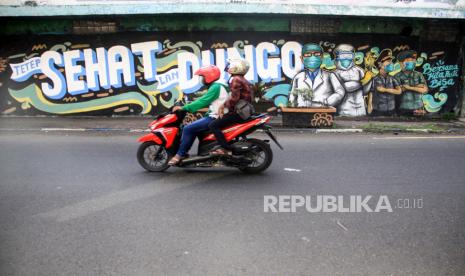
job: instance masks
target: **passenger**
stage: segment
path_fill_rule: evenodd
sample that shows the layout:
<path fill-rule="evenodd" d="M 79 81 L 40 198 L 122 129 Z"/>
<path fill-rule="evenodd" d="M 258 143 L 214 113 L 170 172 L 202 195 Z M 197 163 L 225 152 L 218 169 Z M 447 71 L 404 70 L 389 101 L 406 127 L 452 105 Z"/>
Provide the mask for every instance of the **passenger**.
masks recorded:
<path fill-rule="evenodd" d="M 222 131 L 222 128 L 237 123 L 241 123 L 248 119 L 253 114 L 252 98 L 253 98 L 251 86 L 244 76 L 249 69 L 249 63 L 242 59 L 237 59 L 233 60 L 230 60 L 226 70 L 231 76 L 229 83 L 230 93 L 229 97 L 225 103 L 219 108 L 218 112 L 219 118 L 210 123 L 209 127 L 215 136 L 218 142 L 221 147 L 212 152 L 214 154 L 218 154 L 223 155 L 232 153 L 232 148 L 228 143 Z M 226 108 L 228 112 L 224 114 Z"/>
<path fill-rule="evenodd" d="M 225 101 L 228 97 L 227 86 L 216 81 L 220 78 L 221 73 L 218 67 L 211 65 L 200 68 L 193 74 L 199 76 L 203 84 L 208 86 L 208 90 L 206 94 L 189 104 L 182 107 L 176 105 L 173 109 L 173 113 L 178 110 L 183 110 L 192 113 L 209 106 L 209 112 L 202 118 L 184 127 L 182 133 L 180 146 L 176 155 L 167 163 L 171 166 L 178 164 L 182 159 L 186 158 L 187 154 L 198 134 L 209 129 L 209 124 L 219 116 L 218 112 L 219 108 Z"/>

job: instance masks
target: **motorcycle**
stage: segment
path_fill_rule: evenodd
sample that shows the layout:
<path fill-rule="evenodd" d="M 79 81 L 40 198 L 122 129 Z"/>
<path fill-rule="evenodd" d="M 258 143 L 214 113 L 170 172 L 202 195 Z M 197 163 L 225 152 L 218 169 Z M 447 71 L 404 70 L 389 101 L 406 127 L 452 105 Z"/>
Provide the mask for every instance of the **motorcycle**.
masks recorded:
<path fill-rule="evenodd" d="M 282 150 L 283 148 L 271 131 L 271 127 L 267 123 L 271 120 L 271 116 L 265 113 L 252 116 L 245 122 L 229 126 L 222 130 L 228 143 L 233 147 L 233 155 L 223 155 L 213 154 L 210 152 L 219 146 L 215 137 L 211 132 L 207 131 L 198 135 L 199 143 L 196 156 L 188 156 L 175 166 L 183 168 L 208 167 L 221 166 L 234 167 L 245 173 L 258 173 L 267 169 L 272 162 L 273 157 L 273 153 L 268 140 L 263 140 L 255 138 L 249 138 L 248 135 L 260 129 L 269 136 L 272 141 Z M 183 120 L 187 112 L 178 110 L 178 111 L 159 115 L 156 120 L 149 124 L 150 133 L 138 139 L 141 144 L 138 149 L 137 158 L 140 165 L 146 170 L 150 172 L 162 172 L 169 168 L 168 162 L 176 153 L 179 148 L 183 124 Z"/>

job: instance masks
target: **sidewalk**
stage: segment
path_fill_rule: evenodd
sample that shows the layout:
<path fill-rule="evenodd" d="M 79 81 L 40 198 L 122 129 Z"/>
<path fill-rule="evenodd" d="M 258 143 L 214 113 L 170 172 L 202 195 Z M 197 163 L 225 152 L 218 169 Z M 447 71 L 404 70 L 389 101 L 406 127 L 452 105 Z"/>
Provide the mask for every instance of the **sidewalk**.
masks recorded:
<path fill-rule="evenodd" d="M 75 130 L 115 131 L 128 131 L 136 129 L 144 130 L 148 128 L 148 124 L 155 118 L 147 117 L 72 117 L 68 116 L 64 117 L 4 117 L 0 117 L 0 131 L 29 130 L 52 130 L 56 129 Z"/>
<path fill-rule="evenodd" d="M 371 117 L 357 118 L 341 118 L 336 117 L 334 123 L 334 129 L 350 129 L 352 128 L 361 129 L 366 132 L 377 133 L 421 132 L 428 133 L 465 133 L 465 118 L 461 118 L 457 120 L 421 119 L 417 118 L 393 118 L 379 117 L 375 118 Z"/>
<path fill-rule="evenodd" d="M 279 115 L 272 118 L 271 124 L 275 129 L 275 131 L 302 131 L 318 133 L 352 133 L 357 132 L 380 133 L 456 133 L 465 134 L 465 117 L 458 120 L 426 120 L 410 118 L 356 118 L 336 117 L 332 128 L 321 129 L 303 128 L 286 128 L 282 126 L 282 119 Z M 151 117 L 43 117 L 18 117 L 0 116 L 0 132 L 13 131 L 109 131 L 132 132 L 140 132 L 147 131 L 147 125 L 155 118 Z"/>

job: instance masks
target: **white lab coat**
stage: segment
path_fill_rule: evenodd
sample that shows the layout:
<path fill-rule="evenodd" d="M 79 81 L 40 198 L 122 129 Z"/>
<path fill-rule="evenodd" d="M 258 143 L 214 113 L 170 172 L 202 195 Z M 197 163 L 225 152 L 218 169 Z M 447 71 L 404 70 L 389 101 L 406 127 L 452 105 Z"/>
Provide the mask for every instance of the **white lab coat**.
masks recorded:
<path fill-rule="evenodd" d="M 355 65 L 347 69 L 339 68 L 334 71 L 334 72 L 343 86 L 345 90 L 345 95 L 340 104 L 338 108 L 339 115 L 344 116 L 362 116 L 366 115 L 366 111 L 364 97 L 363 99 L 364 93 L 363 88 L 361 82 L 365 74 L 364 70 L 359 67 Z"/>
<path fill-rule="evenodd" d="M 344 96 L 345 90 L 335 75 L 331 72 L 320 69 L 313 82 L 307 75 L 306 71 L 302 71 L 295 76 L 292 82 L 291 92 L 289 96 L 289 101 L 292 105 L 297 97 L 297 107 L 319 107 L 327 105 L 328 106 L 336 106 Z M 299 94 L 295 96 L 293 92 L 297 89 L 309 89 L 313 91 L 313 95 L 311 102 L 305 100 L 303 96 Z"/>

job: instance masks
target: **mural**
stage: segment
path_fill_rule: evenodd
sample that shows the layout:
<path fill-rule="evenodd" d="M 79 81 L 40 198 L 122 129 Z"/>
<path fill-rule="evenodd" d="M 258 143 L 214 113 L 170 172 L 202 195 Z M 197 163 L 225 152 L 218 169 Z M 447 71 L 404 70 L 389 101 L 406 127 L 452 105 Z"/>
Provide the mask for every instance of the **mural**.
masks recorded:
<path fill-rule="evenodd" d="M 7 42 L 0 46 L 0 113 L 5 115 L 152 115 L 163 112 L 177 101 L 185 101 L 196 97 L 203 89 L 193 72 L 202 65 L 211 64 L 224 68 L 228 58 L 246 58 L 252 66 L 245 78 L 265 90 L 261 101 L 270 101 L 277 106 L 334 106 L 341 116 L 386 115 L 372 111 L 380 111 L 379 102 L 386 102 L 389 107 L 386 111 L 412 115 L 452 111 L 458 103 L 458 80 L 461 73 L 458 64 L 458 47 L 444 43 L 422 47 L 415 38 L 391 37 L 368 35 L 329 37 L 272 33 L 228 33 L 192 33 L 162 34 L 152 35 L 133 33 L 86 36 L 56 36 L 4 37 Z M 322 50 L 310 57 L 313 61 L 302 59 L 302 45 L 310 43 Z M 303 69 L 311 65 L 317 69 L 319 75 L 310 75 Z M 382 67 L 380 57 L 390 51 L 390 59 Z M 227 82 L 228 74 L 223 71 L 222 80 Z M 388 84 L 379 85 L 389 75 Z"/>
<path fill-rule="evenodd" d="M 321 46 L 326 44 L 307 43 L 303 46 L 301 58 L 305 69 L 299 73 L 293 78 L 291 87 L 285 84 L 276 86 L 269 91 L 267 95 L 275 99 L 275 105 L 295 107 L 311 107 L 332 106 L 336 107 L 340 116 L 362 116 L 368 114 L 376 116 L 409 115 L 421 115 L 439 112 L 448 99 L 448 94 L 443 92 L 446 88 L 455 86 L 456 82 L 459 77 L 459 65 L 444 65 L 444 59 L 435 62 L 433 66 L 425 60 L 436 60 L 440 54 L 444 57 L 444 51 L 434 52 L 429 58 L 426 53 L 422 53 L 421 57 L 407 45 L 399 46 L 394 48 L 398 53 L 397 58 L 392 56 L 393 49 L 386 49 L 379 51 L 379 47 L 373 47 L 367 53 L 355 52 L 355 48 L 348 44 L 332 45 L 334 58 L 332 59 L 325 54 Z M 311 57 L 315 59 L 316 68 L 312 67 Z M 312 45 L 314 49 L 306 49 Z M 363 69 L 357 65 L 365 65 Z M 434 92 L 428 94 L 429 90 Z"/>

